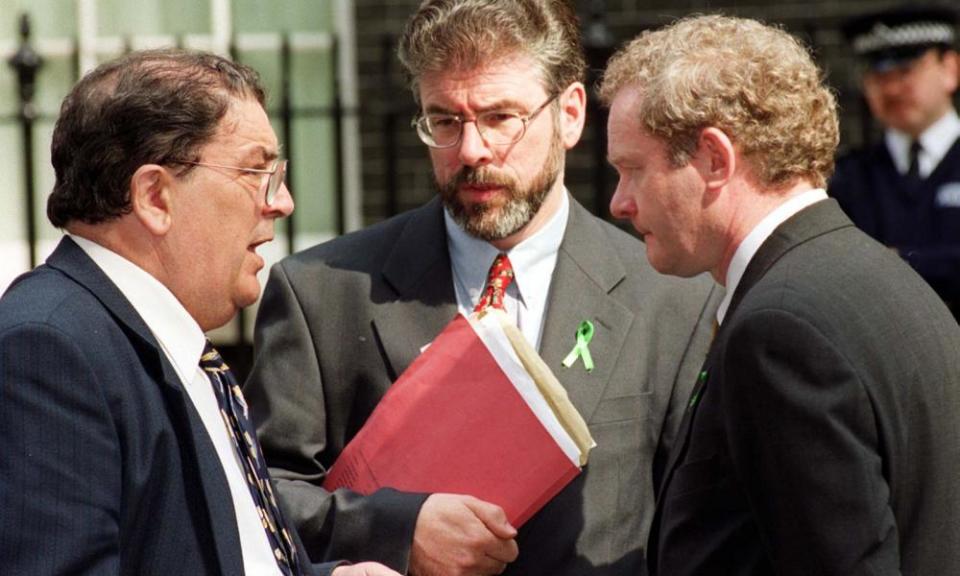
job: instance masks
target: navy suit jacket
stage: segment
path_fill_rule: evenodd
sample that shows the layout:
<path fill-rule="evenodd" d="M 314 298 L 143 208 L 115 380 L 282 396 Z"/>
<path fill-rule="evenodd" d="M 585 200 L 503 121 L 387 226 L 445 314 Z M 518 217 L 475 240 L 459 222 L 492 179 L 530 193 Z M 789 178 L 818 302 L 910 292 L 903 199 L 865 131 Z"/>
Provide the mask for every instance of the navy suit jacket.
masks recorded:
<path fill-rule="evenodd" d="M 234 576 L 245 574 L 230 491 L 214 447 L 178 377 L 147 326 L 113 283 L 73 241 L 66 237 L 44 265 L 16 280 L 0 301 L 0 462 L 0 572 L 6 576 L 69 575 L 211 575 Z"/>

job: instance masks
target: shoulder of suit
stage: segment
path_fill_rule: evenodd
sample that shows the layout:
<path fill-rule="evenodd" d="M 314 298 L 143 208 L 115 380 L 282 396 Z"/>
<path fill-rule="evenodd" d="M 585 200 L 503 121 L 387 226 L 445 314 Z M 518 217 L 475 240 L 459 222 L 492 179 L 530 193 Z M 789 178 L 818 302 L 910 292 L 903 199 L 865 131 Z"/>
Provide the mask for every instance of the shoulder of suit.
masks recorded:
<path fill-rule="evenodd" d="M 640 298 L 645 299 L 658 294 L 693 302 L 704 302 L 718 287 L 709 275 L 705 273 L 691 278 L 684 278 L 662 274 L 654 269 L 647 258 L 645 245 L 638 237 L 618 226 L 597 216 L 582 208 L 580 214 L 585 216 L 596 237 L 593 241 L 594 245 L 600 244 L 599 251 L 590 257 L 603 258 L 616 258 L 622 265 L 627 285 L 633 286 Z M 578 238 L 571 238 L 570 242 L 578 242 Z"/>
<path fill-rule="evenodd" d="M 281 261 L 284 267 L 291 268 L 306 266 L 310 267 L 319 265 L 332 266 L 349 263 L 352 267 L 379 266 L 394 247 L 397 241 L 411 220 L 430 208 L 428 204 L 397 215 L 359 230 L 350 232 L 306 249 L 286 257 Z"/>
<path fill-rule="evenodd" d="M 58 270 L 44 265 L 18 278 L 10 287 L 0 300 L 0 332 L 19 326 L 31 324 L 43 324 L 69 335 L 81 342 L 89 340 L 92 333 L 102 326 L 116 326 L 116 322 L 108 310 L 89 289 Z"/>

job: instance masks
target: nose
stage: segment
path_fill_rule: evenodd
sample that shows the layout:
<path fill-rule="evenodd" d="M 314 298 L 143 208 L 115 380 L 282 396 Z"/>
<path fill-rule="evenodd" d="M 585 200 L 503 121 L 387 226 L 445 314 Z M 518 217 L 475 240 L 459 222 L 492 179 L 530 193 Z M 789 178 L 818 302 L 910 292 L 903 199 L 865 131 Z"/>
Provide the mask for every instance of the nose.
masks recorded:
<path fill-rule="evenodd" d="M 290 216 L 294 210 L 294 201 L 291 193 L 284 182 L 277 191 L 270 206 L 264 204 L 264 212 L 267 217 L 272 218 L 282 218 Z"/>
<path fill-rule="evenodd" d="M 458 151 L 458 158 L 461 164 L 468 166 L 478 166 L 487 164 L 492 160 L 493 156 L 490 148 L 479 131 L 475 121 L 464 121 L 462 128 L 462 133 Z"/>
<path fill-rule="evenodd" d="M 617 219 L 630 219 L 636 212 L 636 207 L 631 195 L 626 190 L 621 180 L 618 184 L 610 201 L 610 211 L 613 217 Z"/>
<path fill-rule="evenodd" d="M 875 74 L 874 81 L 878 88 L 880 93 L 887 97 L 893 97 L 898 95 L 902 90 L 905 84 L 906 71 L 901 69 L 896 69 Z"/>

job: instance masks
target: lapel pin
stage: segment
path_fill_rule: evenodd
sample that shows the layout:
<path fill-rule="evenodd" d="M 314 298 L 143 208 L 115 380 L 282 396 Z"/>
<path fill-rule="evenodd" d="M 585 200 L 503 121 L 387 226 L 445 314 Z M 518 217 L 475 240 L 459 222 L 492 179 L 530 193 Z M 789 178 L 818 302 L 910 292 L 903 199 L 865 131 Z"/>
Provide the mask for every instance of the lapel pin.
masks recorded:
<path fill-rule="evenodd" d="M 575 363 L 578 358 L 581 358 L 585 369 L 589 374 L 594 368 L 594 363 L 588 347 L 594 333 L 594 326 L 590 321 L 585 320 L 580 323 L 576 333 L 576 344 L 569 354 L 563 359 L 562 364 L 565 368 L 569 368 Z"/>
<path fill-rule="evenodd" d="M 699 400 L 703 386 L 706 382 L 708 377 L 708 371 L 704 370 L 699 373 L 696 385 L 689 403 L 688 407 L 691 408 L 695 406 Z"/>

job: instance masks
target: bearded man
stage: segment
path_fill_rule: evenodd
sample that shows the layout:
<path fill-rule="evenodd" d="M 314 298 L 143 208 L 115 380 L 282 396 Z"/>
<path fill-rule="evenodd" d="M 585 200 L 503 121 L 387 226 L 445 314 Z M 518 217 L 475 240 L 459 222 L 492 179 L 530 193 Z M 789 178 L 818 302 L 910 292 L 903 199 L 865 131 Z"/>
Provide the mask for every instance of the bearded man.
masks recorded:
<path fill-rule="evenodd" d="M 399 47 L 420 112 L 411 124 L 429 151 L 439 195 L 424 206 L 285 259 L 272 269 L 257 321 L 255 365 L 246 389 L 266 457 L 311 557 L 382 561 L 400 572 L 418 575 L 505 574 L 573 576 L 641 573 L 657 478 L 708 344 L 713 309 L 719 301 L 705 279 L 681 280 L 659 275 L 646 262 L 641 242 L 594 216 L 576 202 L 564 185 L 565 152 L 579 142 L 585 119 L 584 62 L 577 21 L 570 2 L 537 0 L 429 0 L 411 17 Z M 330 494 L 321 488 L 326 473 L 399 375 L 458 312 L 470 313 L 482 295 L 490 270 L 512 270 L 502 305 L 557 375 L 598 443 L 585 470 L 519 530 L 507 522 L 500 508 L 467 495 L 403 493 L 385 488 L 366 497 L 343 489 Z M 589 345 L 595 368 L 589 373 L 579 364 L 563 369 L 561 362 L 575 344 L 578 326 L 586 319 L 596 327 Z"/>

